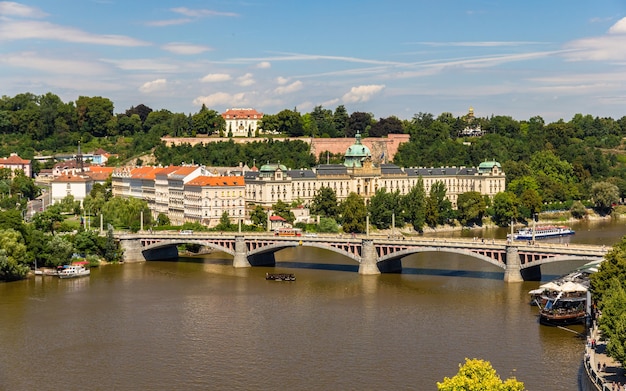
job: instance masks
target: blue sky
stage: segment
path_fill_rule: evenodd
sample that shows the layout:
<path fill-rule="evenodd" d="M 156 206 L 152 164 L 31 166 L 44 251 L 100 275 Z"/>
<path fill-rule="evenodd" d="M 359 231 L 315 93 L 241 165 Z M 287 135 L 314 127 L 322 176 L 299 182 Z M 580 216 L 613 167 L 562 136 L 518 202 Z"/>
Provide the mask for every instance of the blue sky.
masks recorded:
<path fill-rule="evenodd" d="M 507 115 L 521 121 L 539 115 L 547 122 L 570 119 L 577 113 L 618 119 L 626 114 L 626 2 L 622 0 L 428 1 L 319 0 L 315 1 L 285 0 L 150 1 L 138 0 L 27 0 L 15 2 L 0 1 L 0 95 L 12 96 L 24 92 L 57 94 L 64 101 L 74 101 L 80 96 L 104 96 L 114 101 L 116 114 L 139 104 L 175 112 L 196 113 L 204 102 L 209 108 L 222 112 L 231 107 L 251 107 L 268 114 L 295 108 L 304 114 L 318 105 L 333 110 L 342 103 L 349 112 L 366 111 L 378 118 L 392 116 L 407 120 L 417 113 L 464 115 L 471 105 L 477 116 Z"/>

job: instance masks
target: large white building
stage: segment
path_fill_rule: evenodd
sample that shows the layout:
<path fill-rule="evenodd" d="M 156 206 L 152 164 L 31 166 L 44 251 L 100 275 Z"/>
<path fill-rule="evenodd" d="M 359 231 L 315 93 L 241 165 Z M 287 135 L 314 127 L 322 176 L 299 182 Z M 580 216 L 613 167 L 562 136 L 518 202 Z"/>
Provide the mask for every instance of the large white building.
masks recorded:
<path fill-rule="evenodd" d="M 260 122 L 263 117 L 263 113 L 258 112 L 254 109 L 250 108 L 232 108 L 221 114 L 225 121 L 227 134 L 232 134 L 233 137 L 254 137 Z"/>
<path fill-rule="evenodd" d="M 405 195 L 422 179 L 426 193 L 437 182 L 442 182 L 447 190 L 447 197 L 455 208 L 458 195 L 466 192 L 475 191 L 490 197 L 505 190 L 505 175 L 497 161 L 486 161 L 475 167 L 402 168 L 392 164 L 373 164 L 369 147 L 362 144 L 358 134 L 354 144 L 347 148 L 344 164 L 323 164 L 311 169 L 290 169 L 279 163 L 268 163 L 257 169 L 234 168 L 219 175 L 216 171 L 197 166 L 146 167 L 118 169 L 112 174 L 113 195 L 146 199 L 154 217 L 161 213 L 167 215 L 173 224 L 181 224 L 185 222 L 198 222 L 208 226 L 217 226 L 223 213 L 227 213 L 233 223 L 240 219 L 247 220 L 246 207 L 250 210 L 253 205 L 260 205 L 268 209 L 279 200 L 289 204 L 296 201 L 306 206 L 313 200 L 319 189 L 327 186 L 335 191 L 338 201 L 345 200 L 350 193 L 356 193 L 367 201 L 380 189 Z"/>
<path fill-rule="evenodd" d="M 441 182 L 446 186 L 448 198 L 455 208 L 458 194 L 473 191 L 492 197 L 497 193 L 505 190 L 505 175 L 499 163 L 494 161 L 483 162 L 477 167 L 402 168 L 392 164 L 373 165 L 369 148 L 360 142 L 360 136 L 357 134 L 355 143 L 347 149 L 344 164 L 327 164 L 319 165 L 312 170 L 298 169 L 287 169 L 284 165 L 268 163 L 262 166 L 258 172 L 250 171 L 245 174 L 246 186 L 246 202 L 269 207 L 279 200 L 288 203 L 299 200 L 306 205 L 311 202 L 320 188 L 329 187 L 335 191 L 338 201 L 345 200 L 352 191 L 368 200 L 380 189 L 385 188 L 388 193 L 398 191 L 403 195 L 407 194 L 417 183 L 421 177 L 427 194 L 435 182 Z"/>
<path fill-rule="evenodd" d="M 239 171 L 228 171 L 231 175 L 217 176 L 203 166 L 185 166 L 122 168 L 115 171 L 112 175 L 113 196 L 132 197 L 146 200 L 154 218 L 161 214 L 167 215 L 173 225 L 180 225 L 186 222 L 196 222 L 209 226 L 214 226 L 218 224 L 223 213 L 228 213 L 232 223 L 245 216 L 245 204 L 243 196 L 245 188 L 243 177 Z"/>

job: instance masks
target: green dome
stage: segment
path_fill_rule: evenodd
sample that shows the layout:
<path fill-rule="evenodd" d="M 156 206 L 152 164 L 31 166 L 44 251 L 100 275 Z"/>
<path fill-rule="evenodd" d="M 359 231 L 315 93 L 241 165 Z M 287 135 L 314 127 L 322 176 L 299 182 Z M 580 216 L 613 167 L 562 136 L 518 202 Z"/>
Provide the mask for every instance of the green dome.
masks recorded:
<path fill-rule="evenodd" d="M 345 157 L 361 157 L 363 158 L 371 156 L 371 153 L 369 148 L 361 143 L 361 136 L 358 132 L 355 137 L 356 137 L 355 143 L 348 148 L 345 154 Z"/>
<path fill-rule="evenodd" d="M 478 168 L 479 172 L 490 172 L 494 166 L 499 168 L 497 169 L 501 169 L 501 164 L 496 161 L 487 161 L 480 163 L 480 164 Z"/>
<path fill-rule="evenodd" d="M 261 167 L 259 171 L 262 172 L 273 172 L 279 169 L 286 172 L 287 168 L 285 166 L 279 163 L 269 163 L 262 166 Z"/>

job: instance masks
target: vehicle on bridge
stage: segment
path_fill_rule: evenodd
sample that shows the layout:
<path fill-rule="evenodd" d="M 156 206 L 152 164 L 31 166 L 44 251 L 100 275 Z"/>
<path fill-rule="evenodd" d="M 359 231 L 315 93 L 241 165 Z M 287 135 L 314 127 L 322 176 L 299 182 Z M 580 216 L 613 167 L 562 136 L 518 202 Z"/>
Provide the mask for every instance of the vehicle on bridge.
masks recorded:
<path fill-rule="evenodd" d="M 302 236 L 302 230 L 298 228 L 290 228 L 282 227 L 284 228 L 279 228 L 274 231 L 274 235 L 276 236 L 287 237 L 298 237 Z"/>

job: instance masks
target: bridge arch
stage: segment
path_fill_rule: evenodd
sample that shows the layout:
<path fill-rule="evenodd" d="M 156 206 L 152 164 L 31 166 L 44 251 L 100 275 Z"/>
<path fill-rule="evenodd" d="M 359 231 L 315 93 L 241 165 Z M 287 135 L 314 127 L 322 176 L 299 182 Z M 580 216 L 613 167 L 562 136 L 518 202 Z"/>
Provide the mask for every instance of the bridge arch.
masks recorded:
<path fill-rule="evenodd" d="M 317 248 L 334 252 L 357 262 L 357 263 L 361 263 L 361 256 L 349 252 L 341 248 L 334 247 L 327 244 L 316 242 L 289 241 L 287 242 L 280 242 L 257 248 L 248 252 L 249 257 L 250 256 L 260 255 L 268 253 L 274 253 L 286 248 L 299 247 L 308 247 Z"/>
<path fill-rule="evenodd" d="M 478 259 L 489 263 L 502 269 L 506 269 L 506 265 L 505 263 L 473 251 L 454 248 L 437 247 L 433 246 L 431 247 L 424 247 L 410 248 L 398 251 L 382 256 L 378 258 L 378 263 L 394 261 L 413 254 L 428 252 L 440 252 L 460 254 Z"/>
<path fill-rule="evenodd" d="M 590 256 L 584 255 L 571 255 L 562 255 L 547 257 L 540 259 L 523 261 L 521 265 L 521 269 L 529 268 L 546 264 L 551 263 L 561 262 L 568 261 L 582 261 L 586 262 L 599 261 L 603 259 L 603 257 Z"/>
<path fill-rule="evenodd" d="M 194 239 L 176 240 L 170 239 L 172 240 L 164 240 L 160 241 L 144 246 L 143 249 L 145 251 L 154 250 L 165 247 L 173 246 L 177 246 L 185 244 L 195 244 L 203 246 L 219 251 L 226 253 L 233 256 L 235 255 L 234 244 L 232 249 L 228 247 L 211 241 L 199 239 Z"/>

